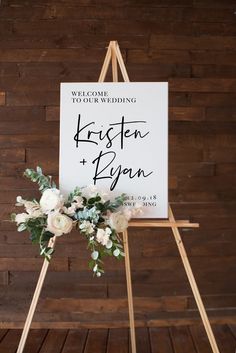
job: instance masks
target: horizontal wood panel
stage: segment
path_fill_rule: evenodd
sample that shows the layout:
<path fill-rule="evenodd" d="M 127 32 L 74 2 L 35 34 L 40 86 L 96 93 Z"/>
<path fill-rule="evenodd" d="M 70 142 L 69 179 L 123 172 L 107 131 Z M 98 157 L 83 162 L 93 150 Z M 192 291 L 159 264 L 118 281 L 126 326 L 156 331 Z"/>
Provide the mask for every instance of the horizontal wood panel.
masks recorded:
<path fill-rule="evenodd" d="M 26 49 L 0 49 L 0 62 L 25 62 L 29 60 L 32 62 L 36 62 L 40 61 L 45 62 L 59 62 L 63 61 L 68 62 L 75 62 L 73 61 L 84 63 L 90 62 L 93 63 L 95 62 L 99 64 L 102 60 L 104 56 L 104 49 L 86 49 L 82 48 L 80 49 Z M 51 28 L 55 28 L 53 23 Z M 49 31 L 45 28 L 46 33 L 44 35 Z M 39 28 L 38 27 L 37 23 L 35 28 Z M 55 29 L 58 31 L 58 28 Z M 78 31 L 78 28 L 75 30 Z"/>
<path fill-rule="evenodd" d="M 13 148 L 6 149 L 0 148 L 0 158 L 2 162 L 24 162 L 25 160 L 25 149 L 21 148 L 17 148 L 17 150 L 11 149 Z"/>
<path fill-rule="evenodd" d="M 77 4 L 72 2 L 65 8 L 61 3 L 54 3 L 50 6 L 41 7 L 29 6 L 31 5 L 24 6 L 24 12 L 21 5 L 2 8 L 1 18 L 12 20 L 13 19 L 26 19 L 30 17 L 34 20 L 41 20 L 43 19 L 52 20 L 52 18 L 63 19 L 91 19 L 95 18 L 100 19 L 108 19 L 112 16 L 117 19 L 133 19 L 137 18 L 144 19 L 158 19 L 158 21 L 183 21 L 185 20 L 193 22 L 234 22 L 233 12 L 226 8 L 221 9 L 203 8 L 186 8 L 181 4 L 183 6 L 177 7 L 167 7 L 163 4 L 151 4 L 151 7 L 143 6 L 144 2 L 137 3 L 134 5 L 131 1 L 129 5 L 125 2 L 126 7 L 124 10 L 123 6 L 117 7 L 115 13 L 113 8 L 108 1 L 106 7 L 98 8 L 92 6 L 91 2 L 86 4 L 81 2 Z"/>
<path fill-rule="evenodd" d="M 35 39 L 30 33 L 24 34 L 19 33 L 19 34 L 14 33 L 8 36 L 6 36 L 0 39 L 0 44 L 2 49 L 33 49 L 46 49 L 50 48 L 53 49 L 62 48 L 66 49 L 81 48 L 96 48 L 100 49 L 106 46 L 110 39 L 110 35 L 106 33 L 101 34 L 97 34 L 90 33 L 80 36 L 79 33 L 74 33 L 72 37 L 67 35 L 58 37 L 58 35 L 54 34 L 49 35 L 51 36 L 41 36 L 37 38 L 37 42 Z M 127 38 L 126 35 L 121 33 L 116 36 L 123 48 L 129 47 L 130 48 L 146 48 L 148 38 L 147 34 L 137 35 L 135 33 Z M 36 11 L 38 13 L 40 8 L 38 7 Z M 24 14 L 28 12 L 26 11 Z"/>
<path fill-rule="evenodd" d="M 0 121 L 19 121 L 17 122 L 26 121 L 35 121 L 44 120 L 45 116 L 44 109 L 43 107 L 13 107 L 5 106 L 1 108 L 0 113 Z M 15 80 L 15 77 L 12 79 Z"/>
<path fill-rule="evenodd" d="M 1 121 L 0 124 L 1 134 L 4 135 L 15 135 L 19 135 L 23 134 L 24 135 L 33 134 L 37 135 L 40 131 L 42 134 L 44 130 L 46 130 L 48 135 L 54 136 L 53 135 L 59 136 L 58 135 L 58 130 L 59 126 L 58 122 L 49 122 L 35 121 L 35 122 L 31 120 L 26 122 L 24 121 L 19 122 L 21 123 L 17 123 L 13 121 Z"/>
<path fill-rule="evenodd" d="M 19 258 L 21 257 L 15 258 L 7 257 L 8 254 L 6 253 L 6 257 L 1 257 L 0 260 L 0 271 L 38 271 L 40 270 L 42 266 L 43 260 L 42 258 L 37 258 L 33 257 L 29 258 L 25 257 Z M 51 261 L 51 263 L 49 267 L 49 271 L 67 271 L 69 267 L 68 264 L 68 258 L 56 258 Z"/>
<path fill-rule="evenodd" d="M 43 146 L 44 148 L 47 147 L 52 149 L 52 148 L 56 149 L 58 147 L 59 143 L 59 139 L 58 134 L 54 135 L 55 134 L 27 134 L 27 122 L 24 122 L 19 124 L 23 127 L 18 129 L 22 131 L 22 134 L 12 135 L 6 134 L 0 135 L 0 143 L 2 147 L 11 148 L 11 147 L 17 149 L 22 147 L 26 147 L 26 151 L 31 148 L 35 148 L 38 149 Z M 54 163 L 58 163 L 57 159 Z M 12 168 L 14 168 L 14 165 L 12 165 Z M 9 163 L 8 166 L 10 167 Z M 56 128 L 57 130 L 57 125 Z M 52 129 L 53 131 L 53 126 Z M 49 131 L 50 133 L 50 128 Z M 6 173 L 7 175 L 7 170 Z"/>
<path fill-rule="evenodd" d="M 148 52 L 140 49 L 129 49 L 127 56 L 127 63 L 153 64 L 153 63 L 157 64 L 166 63 L 171 64 L 175 63 L 180 64 L 203 64 L 207 65 L 211 64 L 218 65 L 223 65 L 226 63 L 229 65 L 235 65 L 236 52 L 232 49 L 227 51 L 216 51 L 212 50 L 208 51 L 204 50 L 193 50 L 190 52 L 186 50 L 166 49 L 154 51 L 154 50 Z"/>
<path fill-rule="evenodd" d="M 107 312 L 127 312 L 128 304 L 127 299 L 121 299 L 117 301 L 117 299 L 101 299 L 96 301 L 95 303 L 93 299 L 84 299 L 82 300 L 66 298 L 60 299 L 49 299 L 41 300 L 39 304 L 39 311 L 46 312 L 64 312 L 68 311 L 73 312 L 88 312 L 92 313 Z M 140 297 L 134 299 L 134 303 L 136 312 L 150 311 L 155 310 L 161 311 L 167 309 L 175 311 L 180 311 L 186 309 L 187 305 L 186 298 L 180 297 L 178 301 L 173 301 L 172 297 L 159 298 L 159 300 L 154 301 L 150 301 L 150 298 L 144 298 Z"/>
<path fill-rule="evenodd" d="M 180 260 L 178 257 L 168 256 L 164 257 L 142 257 L 143 268 L 132 258 L 133 269 L 132 273 L 133 281 L 139 283 L 140 281 L 144 284 L 151 284 L 157 282 L 161 288 L 175 283 L 178 286 L 183 286 L 180 281 L 184 281 L 186 286 L 187 279 Z M 233 277 L 235 269 L 235 256 L 230 256 L 226 257 L 222 256 L 215 257 L 208 260 L 207 257 L 199 257 L 195 256 L 190 259 L 196 278 L 200 283 L 200 285 L 206 283 L 206 288 L 211 285 L 213 275 L 217 273 L 216 287 L 223 283 L 230 289 L 233 285 Z M 71 273 L 67 273 L 67 282 L 78 276 L 80 279 L 81 283 L 93 283 L 94 281 L 92 274 L 88 269 L 87 261 L 89 257 L 81 256 L 81 259 L 75 258 L 70 258 L 70 267 Z M 124 265 L 120 262 L 115 263 L 111 261 L 107 261 L 106 270 L 106 275 L 97 283 L 105 284 L 112 283 L 116 284 L 125 283 Z M 19 272 L 11 271 L 10 283 L 18 285 L 23 279 L 26 274 Z M 53 276 L 48 275 L 48 277 L 55 285 L 57 281 L 63 282 L 63 277 L 62 273 L 53 273 Z M 33 278 L 28 273 L 28 279 Z M 173 266 L 175 268 L 175 272 L 173 275 Z M 223 262 L 225 267 L 220 266 Z M 78 270 L 81 274 L 76 274 Z M 36 272 L 33 276 L 37 276 Z"/>
<path fill-rule="evenodd" d="M 9 91 L 7 95 L 7 105 L 10 106 L 37 106 L 54 105 L 58 105 L 59 103 L 59 92 L 44 92 L 40 91 L 39 93 L 37 92 L 32 91 L 24 93 L 15 91 Z"/>
<path fill-rule="evenodd" d="M 197 36 L 168 36 L 152 35 L 150 41 L 150 49 L 171 49 L 169 50 L 177 49 L 181 49 L 195 50 L 199 49 L 212 50 L 217 50 L 220 48 L 221 50 L 234 48 L 236 44 L 236 38 L 228 36 L 226 38 L 222 36 L 211 36 L 207 35 Z"/>
<path fill-rule="evenodd" d="M 210 65 L 206 64 L 204 65 L 192 65 L 192 76 L 201 78 L 202 77 L 209 78 L 207 77 L 218 78 L 235 78 L 236 74 L 236 66 L 232 65 Z"/>
<path fill-rule="evenodd" d="M 192 79 L 190 78 L 182 79 L 178 79 L 174 78 L 176 79 L 170 79 L 169 82 L 169 87 L 170 91 L 197 92 L 235 92 L 236 88 L 236 80 L 232 79 L 205 79 L 201 78 L 201 79 L 196 78 Z"/>
<path fill-rule="evenodd" d="M 31 327 L 37 329 L 41 328 L 54 329 L 80 329 L 82 328 L 97 329 L 120 328 L 129 327 L 129 322 L 126 314 L 106 314 L 106 318 L 104 320 L 104 314 L 92 314 L 88 315 L 87 313 L 82 316 L 81 313 L 65 314 L 54 313 L 49 317 L 49 313 L 38 313 L 35 314 L 35 319 Z M 135 323 L 137 328 L 148 327 L 162 327 L 192 325 L 201 324 L 201 320 L 197 311 L 191 314 L 189 313 L 172 313 L 171 318 L 169 313 L 161 312 L 157 312 L 157 319 L 153 318 L 153 315 L 146 317 L 142 314 L 136 314 L 136 318 Z M 234 311 L 226 312 L 223 316 L 218 309 L 218 311 L 210 311 L 209 317 L 211 324 L 235 324 Z M 15 322 L 9 322 L 9 317 L 6 316 L 6 313 L 1 313 L 3 320 L 1 323 L 1 328 L 20 328 L 22 329 L 24 321 L 24 315 L 17 313 L 15 316 Z"/>
<path fill-rule="evenodd" d="M 231 92 L 236 92 L 236 79 L 228 78 L 188 78 L 188 66 L 186 65 L 179 69 L 186 73 L 187 78 L 169 78 L 168 76 L 173 72 L 177 72 L 175 76 L 178 76 L 178 70 L 167 66 L 166 73 L 161 70 L 163 74 L 157 73 L 150 81 L 161 80 L 159 81 L 165 80 L 169 81 L 169 92 Z M 14 84 L 14 92 L 27 91 L 36 91 L 40 96 L 43 86 L 45 91 L 59 91 L 60 87 L 60 82 L 62 81 L 62 77 L 43 77 L 33 76 L 31 77 L 25 77 L 21 78 L 11 77 L 4 77 L 0 78 L 0 88 L 6 91 L 10 90 Z M 70 75 L 63 75 L 63 79 L 69 82 L 76 82 L 83 79 L 83 77 Z M 141 81 L 145 81 L 146 76 L 142 78 L 139 74 L 139 80 L 141 77 Z M 93 78 L 96 78 L 95 73 L 93 73 Z M 17 117 L 18 113 L 13 114 Z M 15 84 L 16 80 L 18 84 Z"/>

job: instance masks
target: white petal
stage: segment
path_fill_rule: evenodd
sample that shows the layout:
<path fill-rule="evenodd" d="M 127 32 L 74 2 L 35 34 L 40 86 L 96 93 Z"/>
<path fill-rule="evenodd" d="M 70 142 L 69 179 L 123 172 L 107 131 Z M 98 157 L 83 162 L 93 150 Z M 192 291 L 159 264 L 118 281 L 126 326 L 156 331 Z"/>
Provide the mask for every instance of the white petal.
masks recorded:
<path fill-rule="evenodd" d="M 111 240 L 110 239 L 107 241 L 106 248 L 109 249 L 111 248 L 113 244 Z"/>
<path fill-rule="evenodd" d="M 118 248 L 113 251 L 113 254 L 115 257 L 119 256 L 120 252 L 120 250 Z"/>
<path fill-rule="evenodd" d="M 97 260 L 99 255 L 99 252 L 97 251 L 93 251 L 91 255 L 91 256 L 93 260 Z"/>

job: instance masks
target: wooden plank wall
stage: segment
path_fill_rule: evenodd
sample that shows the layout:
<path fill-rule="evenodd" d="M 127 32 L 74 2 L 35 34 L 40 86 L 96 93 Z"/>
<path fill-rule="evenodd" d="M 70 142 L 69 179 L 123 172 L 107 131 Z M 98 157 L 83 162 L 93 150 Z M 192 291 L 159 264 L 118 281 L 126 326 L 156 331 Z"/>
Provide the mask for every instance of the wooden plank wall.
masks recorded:
<path fill-rule="evenodd" d="M 36 189 L 27 181 L 22 178 L 22 173 L 26 167 L 42 166 L 45 172 L 58 176 L 59 86 L 59 82 L 88 81 L 97 81 L 108 40 L 118 40 L 132 81 L 168 81 L 170 90 L 169 107 L 170 199 L 177 218 L 200 222 L 200 229 L 182 232 L 191 263 L 205 303 L 217 322 L 226 317 L 231 321 L 235 320 L 236 292 L 235 272 L 236 268 L 235 238 L 236 152 L 236 51 L 235 0 L 119 0 L 115 1 L 99 0 L 2 0 L 0 7 L 0 228 L 0 325 L 6 327 L 21 326 L 31 297 L 42 262 L 37 248 L 30 246 L 27 235 L 17 233 L 13 224 L 7 221 L 17 194 L 28 197 L 37 195 Z M 60 239 L 42 295 L 35 321 L 42 326 L 53 322 L 52 327 L 66 327 L 75 321 L 102 326 L 127 324 L 127 305 L 123 262 L 108 261 L 106 275 L 99 279 L 93 279 L 87 269 L 87 253 L 84 242 L 74 234 Z M 171 234 L 166 230 L 146 229 L 142 232 L 136 229 L 130 231 L 131 256 L 136 313 L 139 324 L 167 324 L 172 318 L 176 324 L 182 316 L 194 321 L 196 308 Z"/>

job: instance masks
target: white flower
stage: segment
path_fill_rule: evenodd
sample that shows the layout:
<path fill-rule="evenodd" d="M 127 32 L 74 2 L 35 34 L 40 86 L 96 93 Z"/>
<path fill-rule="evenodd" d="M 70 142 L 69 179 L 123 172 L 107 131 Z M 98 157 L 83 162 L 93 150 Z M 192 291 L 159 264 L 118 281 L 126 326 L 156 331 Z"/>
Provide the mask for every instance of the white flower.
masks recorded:
<path fill-rule="evenodd" d="M 97 186 L 93 185 L 89 185 L 89 186 L 83 188 L 82 191 L 83 195 L 87 198 L 91 198 L 96 196 L 98 192 L 98 190 Z"/>
<path fill-rule="evenodd" d="M 24 201 L 22 197 L 23 196 L 18 196 L 17 195 L 16 200 L 18 203 L 22 203 L 23 205 L 23 201 Z"/>
<path fill-rule="evenodd" d="M 30 201 L 25 201 L 24 199 L 24 206 L 27 212 L 31 217 L 32 218 L 37 218 L 43 216 L 42 210 L 40 210 L 40 207 L 38 203 Z"/>
<path fill-rule="evenodd" d="M 41 208 L 44 213 L 48 213 L 53 210 L 58 210 L 63 206 L 64 200 L 62 195 L 61 195 L 59 190 L 55 188 L 51 188 L 53 189 L 47 189 L 44 191 L 40 200 L 40 204 Z"/>
<path fill-rule="evenodd" d="M 62 234 L 66 234 L 70 232 L 71 231 L 73 226 L 73 222 L 72 219 L 65 215 L 60 213 L 59 211 L 53 211 L 48 214 L 47 223 L 47 230 L 54 234 L 56 236 L 61 236 Z"/>
<path fill-rule="evenodd" d="M 112 232 L 111 228 L 107 227 L 105 229 L 105 233 L 110 236 Z"/>
<path fill-rule="evenodd" d="M 96 275 L 97 277 L 101 277 L 101 272 L 97 272 Z"/>
<path fill-rule="evenodd" d="M 120 252 L 120 250 L 118 248 L 113 251 L 113 254 L 115 257 L 119 256 Z"/>
<path fill-rule="evenodd" d="M 25 221 L 30 218 L 29 214 L 25 213 L 19 213 L 21 214 L 16 214 L 15 219 L 15 221 L 17 224 L 18 225 L 21 223 L 27 222 Z"/>
<path fill-rule="evenodd" d="M 97 195 L 101 197 L 101 202 L 103 203 L 107 201 L 110 197 L 109 193 L 105 190 L 101 189 L 94 185 L 90 185 L 82 189 L 83 194 L 87 199 L 92 198 L 97 196 Z"/>
<path fill-rule="evenodd" d="M 96 263 L 95 266 L 93 268 L 93 272 L 96 272 L 98 268 L 98 265 Z"/>
<path fill-rule="evenodd" d="M 133 217 L 138 216 L 136 215 L 141 215 L 143 212 L 142 208 L 142 204 L 136 202 L 134 207 L 124 207 L 124 210 L 123 208 L 122 212 L 128 221 Z"/>
<path fill-rule="evenodd" d="M 86 221 L 84 220 L 80 225 L 79 227 L 82 233 L 83 232 L 87 234 L 92 234 L 94 231 L 94 224 L 88 221 Z"/>
<path fill-rule="evenodd" d="M 124 208 L 123 213 L 126 219 L 129 220 L 130 220 L 133 214 L 132 210 L 129 208 Z"/>
<path fill-rule="evenodd" d="M 97 260 L 99 255 L 99 252 L 97 251 L 93 251 L 91 255 L 91 256 L 93 260 Z"/>
<path fill-rule="evenodd" d="M 113 213 L 109 216 L 108 223 L 109 224 L 111 228 L 115 229 L 118 233 L 125 231 L 125 230 L 128 226 L 128 221 L 126 217 L 122 212 L 118 211 L 118 212 Z"/>
<path fill-rule="evenodd" d="M 75 205 L 76 209 L 79 208 L 83 208 L 83 198 L 80 196 L 74 196 L 72 205 Z"/>
<path fill-rule="evenodd" d="M 30 218 L 38 218 L 43 216 L 43 214 L 41 210 L 39 209 L 34 209 L 36 210 L 32 210 L 30 214 L 29 213 Z"/>
<path fill-rule="evenodd" d="M 99 195 L 101 198 L 101 202 L 104 203 L 110 199 L 111 198 L 111 194 L 110 196 L 109 192 L 106 191 L 102 189 L 99 191 Z"/>
<path fill-rule="evenodd" d="M 63 209 L 64 213 L 68 214 L 70 216 L 74 216 L 75 213 L 77 209 L 82 208 L 83 208 L 83 198 L 80 196 L 74 196 L 73 201 L 70 206 L 70 207 L 66 208 L 68 207 L 63 207 Z"/>
<path fill-rule="evenodd" d="M 110 239 L 107 241 L 106 248 L 109 249 L 111 248 L 113 244 L 111 240 Z"/>
<path fill-rule="evenodd" d="M 76 209 L 76 204 L 72 203 L 70 207 L 66 208 L 68 207 L 63 207 L 62 209 L 64 213 L 70 216 L 74 216 Z"/>
<path fill-rule="evenodd" d="M 135 206 L 132 210 L 132 215 L 133 217 L 137 215 L 141 215 L 143 213 L 142 204 L 136 202 Z"/>
<path fill-rule="evenodd" d="M 16 201 L 17 201 L 16 206 L 24 206 L 26 211 L 30 217 L 27 218 L 35 218 L 42 217 L 43 215 L 42 210 L 41 212 L 40 205 L 35 201 L 30 201 L 24 200 L 21 196 L 17 196 Z"/>
<path fill-rule="evenodd" d="M 21 196 L 17 196 L 16 199 L 16 203 L 17 201 L 16 206 L 23 206 L 25 202 L 25 201 Z"/>
<path fill-rule="evenodd" d="M 105 230 L 100 228 L 98 230 L 97 228 L 96 238 L 97 242 L 103 244 L 101 245 L 107 246 L 107 242 L 108 243 L 111 232 L 111 229 L 108 227 L 107 226 Z"/>

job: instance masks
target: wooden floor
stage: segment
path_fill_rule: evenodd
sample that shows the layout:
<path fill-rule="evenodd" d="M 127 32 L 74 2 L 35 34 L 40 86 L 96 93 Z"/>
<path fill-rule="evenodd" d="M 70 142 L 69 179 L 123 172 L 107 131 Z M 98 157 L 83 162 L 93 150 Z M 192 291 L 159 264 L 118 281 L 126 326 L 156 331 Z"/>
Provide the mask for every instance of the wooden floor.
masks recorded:
<path fill-rule="evenodd" d="M 57 329 L 49 329 L 31 330 L 27 342 L 24 353 L 126 353 L 131 352 L 129 338 L 129 331 L 125 328 L 119 329 L 94 329 L 90 330 L 84 329 L 71 330 Z M 212 353 L 203 328 L 200 324 L 194 326 L 182 326 L 170 327 L 148 328 L 137 328 L 136 332 L 137 340 L 137 353 Z M 235 353 L 236 343 L 236 325 L 213 325 L 213 329 L 216 336 L 217 341 L 221 353 Z M 0 330 L 0 353 L 15 353 L 20 338 L 21 330 L 15 329 L 9 330 Z"/>

